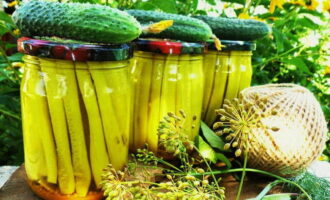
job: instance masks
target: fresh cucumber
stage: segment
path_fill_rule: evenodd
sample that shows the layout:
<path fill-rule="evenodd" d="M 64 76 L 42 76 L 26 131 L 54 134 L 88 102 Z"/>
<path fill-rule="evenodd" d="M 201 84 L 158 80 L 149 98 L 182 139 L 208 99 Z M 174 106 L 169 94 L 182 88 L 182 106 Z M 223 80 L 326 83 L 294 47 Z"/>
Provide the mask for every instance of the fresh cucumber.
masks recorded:
<path fill-rule="evenodd" d="M 207 24 L 200 20 L 186 16 L 174 14 L 163 13 L 154 11 L 134 10 L 127 10 L 128 13 L 136 18 L 143 26 L 147 26 L 154 23 L 164 20 L 173 20 L 174 22 L 172 26 L 165 30 L 160 33 L 155 34 L 151 33 L 142 33 L 141 37 L 162 38 L 180 40 L 191 42 L 206 41 L 213 36 L 212 30 Z"/>
<path fill-rule="evenodd" d="M 270 30 L 269 26 L 261 21 L 253 20 L 246 20 L 234 18 L 215 17 L 207 16 L 194 16 L 194 17 L 203 21 L 209 25 L 216 36 L 222 40 L 237 40 L 250 41 L 258 39 L 263 37 L 269 34 Z"/>
<path fill-rule="evenodd" d="M 21 31 L 23 36 L 55 36 L 69 39 L 80 40 L 88 42 L 109 43 L 124 43 L 133 40 L 139 36 L 142 30 L 140 24 L 135 19 L 135 18 L 120 10 L 100 5 L 75 3 L 63 3 L 39 1 L 33 0 L 23 4 L 13 15 L 13 18 L 18 27 Z"/>

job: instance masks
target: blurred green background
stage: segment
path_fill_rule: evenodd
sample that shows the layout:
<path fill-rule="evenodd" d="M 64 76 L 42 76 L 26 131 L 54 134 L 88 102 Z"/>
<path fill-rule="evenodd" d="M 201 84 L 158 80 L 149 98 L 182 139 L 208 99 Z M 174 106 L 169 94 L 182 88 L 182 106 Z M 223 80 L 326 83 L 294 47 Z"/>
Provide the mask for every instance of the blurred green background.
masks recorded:
<path fill-rule="evenodd" d="M 101 0 L 76 0 L 66 1 L 61 2 L 85 2 L 102 4 L 122 9 L 132 8 L 137 9 L 153 10 L 186 15 L 205 15 L 231 17 L 238 17 L 244 19 L 254 19 L 263 21 L 272 27 L 272 33 L 268 36 L 257 41 L 257 49 L 253 55 L 253 64 L 254 70 L 253 85 L 257 85 L 269 83 L 295 83 L 306 87 L 312 91 L 321 104 L 329 126 L 330 110 L 330 0 L 324 0 L 208 0 Z M 0 165 L 20 165 L 23 161 L 23 150 L 21 124 L 19 91 L 21 74 L 21 54 L 15 52 L 15 38 L 19 38 L 19 31 L 13 23 L 11 17 L 3 11 L 0 11 L 0 63 Z M 6 11 L 10 12 L 19 5 L 19 1 L 8 0 L 10 3 L 2 2 Z M 328 141 L 324 154 L 320 159 L 330 161 L 330 141 Z"/>

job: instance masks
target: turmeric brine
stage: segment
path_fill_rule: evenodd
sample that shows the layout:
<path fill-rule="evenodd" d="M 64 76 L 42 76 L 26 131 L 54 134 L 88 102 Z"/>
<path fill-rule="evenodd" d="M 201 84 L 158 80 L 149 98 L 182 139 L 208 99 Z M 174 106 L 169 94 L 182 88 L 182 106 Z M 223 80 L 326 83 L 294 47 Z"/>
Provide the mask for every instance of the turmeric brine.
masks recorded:
<path fill-rule="evenodd" d="M 127 44 L 119 45 L 85 45 L 44 41 L 26 38 L 21 38 L 18 44 L 20 51 L 26 54 L 23 58 L 25 62 L 24 72 L 21 87 L 21 92 L 25 161 L 25 167 L 31 188 L 40 196 L 45 199 L 56 199 L 52 194 L 59 196 L 64 195 L 76 196 L 81 199 L 86 196 L 94 196 L 93 199 L 101 199 L 102 193 L 97 191 L 100 187 L 102 170 L 110 163 L 117 169 L 121 169 L 127 162 L 129 140 L 131 109 L 131 87 L 129 75 L 129 64 L 128 60 L 132 55 L 131 46 Z"/>

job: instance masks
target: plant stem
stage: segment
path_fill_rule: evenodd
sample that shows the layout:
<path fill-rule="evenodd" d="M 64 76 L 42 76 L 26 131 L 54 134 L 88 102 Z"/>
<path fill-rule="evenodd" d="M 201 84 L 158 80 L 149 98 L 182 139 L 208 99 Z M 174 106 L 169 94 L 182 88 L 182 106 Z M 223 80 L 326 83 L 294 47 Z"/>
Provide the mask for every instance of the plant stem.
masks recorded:
<path fill-rule="evenodd" d="M 282 21 L 281 22 L 281 23 L 277 25 L 278 27 L 276 28 L 282 29 L 284 28 L 280 28 L 280 26 L 285 25 L 287 22 L 288 21 L 292 19 L 292 18 L 296 18 L 296 16 L 293 16 L 299 14 L 296 12 L 298 9 L 298 7 L 293 8 L 290 12 L 286 13 L 288 14 L 284 17 L 286 19 Z"/>
<path fill-rule="evenodd" d="M 245 170 L 247 165 L 247 161 L 248 153 L 247 155 L 248 150 L 245 150 L 244 153 L 244 159 L 243 168 L 242 175 L 239 186 L 238 191 L 236 196 L 236 200 L 239 200 L 240 198 L 240 197 L 242 190 L 244 182 L 244 181 L 246 174 L 246 170 Z"/>
<path fill-rule="evenodd" d="M 9 65 L 7 66 L 11 66 L 11 63 L 8 58 L 4 49 L 0 46 L 0 55 L 2 55 L 5 60 L 5 62 Z"/>
<path fill-rule="evenodd" d="M 180 172 L 181 172 L 183 171 L 173 165 L 161 159 L 156 160 L 160 163 L 172 168 Z"/>
<path fill-rule="evenodd" d="M 212 170 L 206 159 L 204 158 L 196 146 L 194 146 L 194 148 L 203 159 L 208 168 L 208 170 L 209 170 L 214 181 L 218 189 L 220 189 L 220 187 L 216 178 L 215 175 L 214 175 Z"/>
<path fill-rule="evenodd" d="M 254 200 L 261 200 L 269 191 L 270 190 L 275 186 L 280 183 L 284 183 L 283 182 L 282 180 L 276 180 L 272 182 L 265 187 Z"/>
<path fill-rule="evenodd" d="M 278 58 L 282 57 L 287 54 L 290 53 L 295 50 L 300 48 L 304 46 L 305 45 L 300 45 L 300 46 L 292 48 L 287 51 L 283 53 L 270 58 L 265 61 L 257 66 L 257 67 L 261 65 L 264 65 L 259 69 L 262 70 L 263 70 L 267 63 Z"/>
<path fill-rule="evenodd" d="M 0 108 L 0 113 L 1 113 L 10 117 L 17 119 L 17 120 L 21 120 L 22 119 L 18 116 L 7 111 Z"/>
<path fill-rule="evenodd" d="M 293 185 L 300 189 L 306 196 L 309 200 L 313 200 L 307 192 L 298 184 L 292 181 L 286 179 L 280 176 L 261 170 L 249 168 L 235 168 L 237 169 L 232 169 L 215 171 L 202 173 L 192 173 L 189 175 L 195 176 L 210 175 L 214 174 L 215 175 L 220 174 L 224 174 L 238 172 L 246 171 L 247 172 L 257 173 L 265 175 L 276 178 L 282 181 Z M 183 175 L 179 173 L 177 174 L 170 174 L 173 175 Z"/>
<path fill-rule="evenodd" d="M 253 10 L 251 14 L 253 16 L 257 6 L 260 4 L 261 0 L 258 0 L 253 7 Z"/>
<path fill-rule="evenodd" d="M 245 13 L 249 14 L 249 12 L 252 2 L 251 0 L 245 0 L 245 3 L 244 8 L 242 13 Z"/>
<path fill-rule="evenodd" d="M 155 185 L 159 185 L 159 183 L 148 181 L 144 181 L 138 180 L 136 181 L 129 181 L 125 182 L 121 182 L 119 183 L 124 185 L 133 184 L 131 185 L 135 184 L 146 184 Z"/>

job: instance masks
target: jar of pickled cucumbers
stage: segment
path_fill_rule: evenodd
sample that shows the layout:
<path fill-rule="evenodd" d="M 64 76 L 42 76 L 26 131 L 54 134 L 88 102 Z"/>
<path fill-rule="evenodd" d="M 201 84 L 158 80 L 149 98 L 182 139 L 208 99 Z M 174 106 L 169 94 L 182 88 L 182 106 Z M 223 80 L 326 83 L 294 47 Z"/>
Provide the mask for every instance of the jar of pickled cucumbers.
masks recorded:
<path fill-rule="evenodd" d="M 232 99 L 238 96 L 239 92 L 245 88 L 250 86 L 252 75 L 252 68 L 251 61 L 252 51 L 255 50 L 255 42 L 239 41 L 221 40 L 222 44 L 224 46 L 221 51 L 217 51 L 213 43 L 209 43 L 208 48 L 208 52 L 204 54 L 204 67 L 203 67 L 205 79 L 204 88 L 203 110 L 202 117 L 203 121 L 211 127 L 216 118 L 215 110 L 220 108 L 222 106 L 224 99 Z"/>
<path fill-rule="evenodd" d="M 131 148 L 133 151 L 148 144 L 148 148 L 154 152 L 159 151 L 158 146 L 158 129 L 160 121 L 171 112 L 177 116 L 184 115 L 185 121 L 183 125 L 183 130 L 192 141 L 198 133 L 202 108 L 204 84 L 203 69 L 203 54 L 205 51 L 205 44 L 180 42 L 175 42 L 163 40 L 138 40 L 136 43 L 136 50 L 134 53 L 134 63 L 131 70 L 133 81 L 134 108 L 133 121 L 133 128 L 131 139 Z"/>
<path fill-rule="evenodd" d="M 25 64 L 21 87 L 21 97 L 25 162 L 25 168 L 29 185 L 36 194 L 47 200 L 61 199 L 76 200 L 97 200 L 102 198 L 100 186 L 102 171 L 110 162 L 115 169 L 120 169 L 126 164 L 128 155 L 132 102 L 132 87 L 129 69 L 129 61 L 133 53 L 131 44 L 111 45 L 99 45 L 66 43 L 55 41 L 49 41 L 26 38 L 21 38 L 18 42 L 19 51 L 25 54 L 23 58 Z"/>

